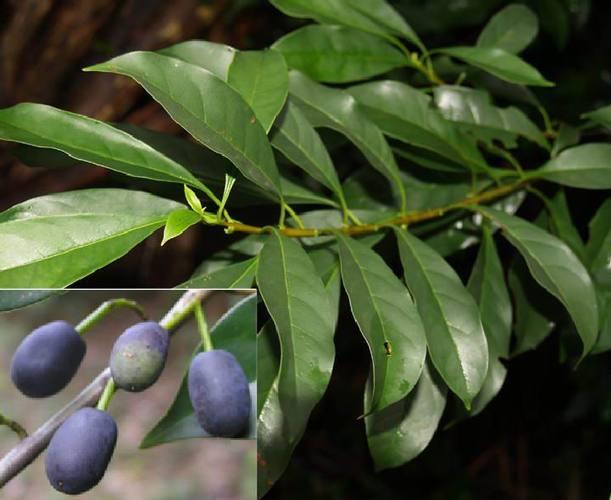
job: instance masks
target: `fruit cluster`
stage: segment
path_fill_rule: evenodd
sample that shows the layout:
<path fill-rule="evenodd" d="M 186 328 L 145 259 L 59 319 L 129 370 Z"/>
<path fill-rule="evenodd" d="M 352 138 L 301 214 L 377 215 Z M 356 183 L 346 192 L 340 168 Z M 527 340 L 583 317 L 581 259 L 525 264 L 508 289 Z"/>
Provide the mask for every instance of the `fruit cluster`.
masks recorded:
<path fill-rule="evenodd" d="M 66 419 L 54 434 L 49 444 L 45 461 L 47 477 L 54 489 L 67 494 L 79 494 L 91 489 L 101 480 L 111 459 L 117 440 L 118 431 L 116 422 L 103 405 L 96 408 L 82 408 Z M 194 356 L 189 369 L 188 380 L 189 395 L 197 418 L 204 431 L 212 436 L 232 438 L 240 436 L 247 430 L 251 408 L 251 399 L 247 379 L 237 359 L 229 352 L 222 350 L 211 350 Z M 77 371 L 86 353 L 86 345 L 76 328 L 64 321 L 54 321 L 37 328 L 24 338 L 15 352 L 11 364 L 10 373 L 15 386 L 26 396 L 40 398 L 56 394 L 68 384 Z M 130 392 L 141 392 L 156 382 L 165 366 L 169 345 L 169 332 L 156 322 L 144 321 L 127 328 L 115 341 L 109 363 L 114 386 Z"/>

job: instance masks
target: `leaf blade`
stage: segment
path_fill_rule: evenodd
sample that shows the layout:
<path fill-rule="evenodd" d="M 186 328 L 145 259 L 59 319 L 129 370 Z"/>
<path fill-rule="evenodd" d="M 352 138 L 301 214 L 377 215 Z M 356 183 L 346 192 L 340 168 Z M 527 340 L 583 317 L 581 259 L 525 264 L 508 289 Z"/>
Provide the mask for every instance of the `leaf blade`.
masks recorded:
<path fill-rule="evenodd" d="M 209 148 L 226 157 L 250 180 L 263 188 L 281 196 L 279 175 L 265 131 L 259 122 L 253 116 L 249 106 L 235 90 L 209 71 L 178 59 L 150 52 L 132 52 L 84 69 L 88 71 L 109 72 L 128 76 L 136 81 L 163 106 L 170 116 L 196 139 Z"/>
<path fill-rule="evenodd" d="M 0 239 L 4 242 L 0 249 L 0 286 L 7 288 L 63 288 L 120 257 L 164 224 L 170 212 L 182 206 L 178 203 L 160 198 L 143 192 L 107 188 L 67 192 L 34 198 L 0 213 Z"/>
<path fill-rule="evenodd" d="M 339 249 L 342 280 L 349 299 L 353 315 L 368 345 L 372 360 L 372 396 L 366 413 L 380 411 L 403 398 L 413 389 L 421 373 L 426 353 L 426 344 L 423 326 L 408 291 L 377 254 L 366 245 L 338 233 L 337 237 Z"/>
<path fill-rule="evenodd" d="M 468 407 L 481 388 L 488 368 L 488 347 L 478 308 L 472 296 L 465 288 L 453 269 L 433 249 L 404 230 L 396 229 L 395 231 L 406 282 L 414 295 L 425 329 L 431 360 L 447 385 Z"/>
<path fill-rule="evenodd" d="M 341 26 L 325 25 L 309 25 L 292 32 L 275 42 L 273 48 L 282 53 L 291 69 L 299 70 L 314 80 L 327 83 L 345 83 L 369 78 L 408 64 L 403 54 L 397 49 L 379 37 Z"/>
<path fill-rule="evenodd" d="M 501 226 L 502 233 L 523 256 L 533 277 L 542 286 L 563 303 L 575 323 L 583 344 L 582 358 L 590 351 L 596 339 L 598 330 L 598 311 L 593 283 L 584 266 L 565 243 L 538 227 L 517 217 L 489 208 L 480 206 L 475 209 Z"/>
<path fill-rule="evenodd" d="M 457 46 L 438 49 L 436 51 L 464 61 L 473 66 L 477 67 L 502 79 L 512 83 L 535 86 L 542 86 L 546 87 L 555 85 L 548 81 L 533 67 L 518 57 L 502 49 L 482 47 Z"/>

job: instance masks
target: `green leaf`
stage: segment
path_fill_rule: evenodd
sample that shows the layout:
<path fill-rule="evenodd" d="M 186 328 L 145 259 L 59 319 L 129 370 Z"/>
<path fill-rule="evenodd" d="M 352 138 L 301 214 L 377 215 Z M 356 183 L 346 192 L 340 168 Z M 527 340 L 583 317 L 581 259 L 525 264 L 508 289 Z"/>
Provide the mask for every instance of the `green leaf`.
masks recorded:
<path fill-rule="evenodd" d="M 583 114 L 581 118 L 587 119 L 604 127 L 611 129 L 611 104 Z"/>
<path fill-rule="evenodd" d="M 238 51 L 232 47 L 222 44 L 200 40 L 191 40 L 174 45 L 157 51 L 159 54 L 179 59 L 187 63 L 199 66 L 211 72 L 224 81 L 227 81 L 230 67 Z"/>
<path fill-rule="evenodd" d="M 195 212 L 187 209 L 179 208 L 170 213 L 167 219 L 161 244 L 163 246 L 168 241 L 179 236 L 190 227 L 201 221 L 201 216 Z"/>
<path fill-rule="evenodd" d="M 485 408 L 498 394 L 502 388 L 508 371 L 498 357 L 490 357 L 489 361 L 487 374 L 481 389 L 477 396 L 473 399 L 469 413 L 470 416 L 475 416 L 482 412 Z"/>
<path fill-rule="evenodd" d="M 205 209 L 202 205 L 197 195 L 189 188 L 185 184 L 184 188 L 184 192 L 185 198 L 189 206 L 193 211 L 195 213 L 201 216 L 204 214 Z"/>
<path fill-rule="evenodd" d="M 367 414 L 382 410 L 405 397 L 414 387 L 421 373 L 426 353 L 426 342 L 422 322 L 407 290 L 378 254 L 372 250 L 365 244 L 338 233 L 338 239 L 342 280 L 349 299 L 352 313 L 368 345 L 372 361 L 372 394 L 365 412 Z"/>
<path fill-rule="evenodd" d="M 229 69 L 227 83 L 240 94 L 253 110 L 257 119 L 266 131 L 269 131 L 276 117 L 283 107 L 288 93 L 288 70 L 285 60 L 281 54 L 272 50 L 264 50 L 262 51 L 253 51 L 237 52 Z"/>
<path fill-rule="evenodd" d="M 38 197 L 14 206 L 0 214 L 0 288 L 63 288 L 117 259 L 166 223 L 167 216 L 174 210 L 181 207 L 179 203 L 157 197 L 144 192 L 107 188 L 74 191 Z"/>
<path fill-rule="evenodd" d="M 361 0 L 269 0 L 274 6 L 289 16 L 314 19 L 322 24 L 339 24 L 387 38 L 392 35 L 402 36 L 421 48 L 424 47 L 414 31 L 396 11 L 384 0 L 368 0 L 367 4 L 363 5 Z"/>
<path fill-rule="evenodd" d="M 130 134 L 103 122 L 41 104 L 23 103 L 12 107 L 0 110 L 0 139 L 18 142 L 25 144 L 62 151 L 75 159 L 106 167 L 127 175 L 161 181 L 185 184 L 207 191 L 206 187 L 184 167 Z"/>
<path fill-rule="evenodd" d="M 480 34 L 477 41 L 477 46 L 503 49 L 510 53 L 517 54 L 526 48 L 534 39 L 537 35 L 538 31 L 538 20 L 536 15 L 526 6 L 519 4 L 510 4 L 492 17 Z"/>
<path fill-rule="evenodd" d="M 237 358 L 250 383 L 252 405 L 250 426 L 247 432 L 240 438 L 252 439 L 256 438 L 256 398 L 257 388 L 255 380 L 257 371 L 256 364 L 256 315 L 257 295 L 253 294 L 237 303 L 218 320 L 210 332 L 215 349 L 223 349 L 232 353 Z M 148 448 L 177 440 L 211 436 L 205 432 L 197 422 L 188 392 L 188 366 L 177 394 L 166 414 L 145 437 L 141 443 L 139 448 Z M 193 354 L 193 357 L 202 350 L 201 342 Z"/>
<path fill-rule="evenodd" d="M 475 168 L 485 168 L 485 162 L 473 141 L 458 129 L 454 124 L 447 121 L 432 105 L 432 99 L 421 91 L 399 82 L 387 80 L 362 84 L 350 88 L 349 91 L 365 109 L 369 117 L 388 135 L 399 140 L 431 151 L 450 159 Z"/>
<path fill-rule="evenodd" d="M 520 136 L 532 141 L 544 147 L 550 148 L 542 132 L 538 128 L 522 111 L 515 107 L 499 108 L 493 105 L 488 94 L 483 91 L 452 85 L 435 86 L 434 93 L 435 103 L 447 120 L 459 123 L 469 132 L 477 138 L 491 143 L 495 140 L 501 140 L 506 147 L 516 147 L 515 136 Z"/>
<path fill-rule="evenodd" d="M 611 219 L 611 199 L 606 199 L 600 206 L 595 214 L 589 223 L 589 238 L 585 250 L 585 260 L 587 264 L 591 269 L 600 267 L 602 269 L 606 268 L 609 273 L 609 266 L 604 263 L 608 260 L 611 247 L 611 226 L 609 222 Z M 611 279 L 607 284 L 611 285 Z M 597 274 L 593 274 L 595 279 Z"/>
<path fill-rule="evenodd" d="M 535 86 L 553 86 L 554 84 L 548 81 L 533 67 L 518 57 L 504 50 L 496 48 L 460 46 L 437 49 L 434 51 L 462 60 L 471 65 L 479 68 L 496 76 L 501 79 L 512 83 Z"/>
<path fill-rule="evenodd" d="M 258 464 L 259 496 L 263 495 L 280 476 L 288 464 L 291 455 L 301 436 L 296 437 L 292 440 L 287 440 L 283 438 L 284 425 L 282 421 L 285 417 L 279 403 L 277 377 L 279 369 L 280 353 L 279 339 L 272 321 L 268 321 L 259 333 L 257 340 L 257 361 L 258 405 L 259 420 L 258 431 L 258 445 L 259 457 Z M 331 307 L 335 315 L 335 326 L 339 305 L 340 286 L 339 271 L 339 261 L 337 255 L 330 248 L 320 248 L 310 253 L 309 255 L 324 283 Z M 305 430 L 308 415 L 295 416 L 290 414 L 290 418 L 299 418 L 303 419 L 302 429 Z"/>
<path fill-rule="evenodd" d="M 341 26 L 317 25 L 309 25 L 292 32 L 275 42 L 273 48 L 282 53 L 291 69 L 299 70 L 314 80 L 329 83 L 343 83 L 366 79 L 387 72 L 392 69 L 407 65 L 409 62 L 399 50 L 379 37 Z"/>
<path fill-rule="evenodd" d="M 583 357 L 590 351 L 596 339 L 598 328 L 598 311 L 595 293 L 591 278 L 581 262 L 564 242 L 531 223 L 517 217 L 486 207 L 476 207 L 477 211 L 501 226 L 503 235 L 514 245 L 524 258 L 532 275 L 538 283 L 559 300 L 566 308 L 574 322 L 583 343 Z"/>
<path fill-rule="evenodd" d="M 527 174 L 527 178 L 542 178 L 551 182 L 568 186 L 587 189 L 611 189 L 611 144 L 595 143 L 590 143 L 567 149 L 538 169 L 531 171 Z"/>
<path fill-rule="evenodd" d="M 426 362 L 421 376 L 414 390 L 405 398 L 378 412 L 365 418 L 368 445 L 377 471 L 401 465 L 411 460 L 420 454 L 428 445 L 436 431 L 444 410 L 446 403 L 447 388 L 434 371 Z M 368 389 L 365 394 L 365 409 L 370 405 L 371 388 L 369 383 Z"/>
<path fill-rule="evenodd" d="M 327 292 L 311 261 L 299 243 L 275 231 L 268 238 L 259 255 L 257 278 L 260 293 L 274 323 L 280 342 L 281 356 L 277 379 L 273 383 L 264 402 L 260 405 L 258 426 L 259 478 L 261 491 L 266 491 L 281 474 L 287 464 L 292 451 L 304 432 L 310 412 L 324 394 L 331 375 L 335 354 L 333 339 L 334 311 L 327 298 Z"/>
<path fill-rule="evenodd" d="M 345 135 L 362 153 L 374 168 L 387 178 L 391 182 L 391 186 L 400 185 L 399 170 L 391 150 L 379 128 L 362 114 L 354 97 L 341 89 L 326 87 L 316 83 L 297 71 L 293 70 L 289 74 L 290 92 L 302 109 L 310 123 L 315 127 L 326 127 Z M 401 191 L 401 199 L 405 200 L 405 193 Z"/>
<path fill-rule="evenodd" d="M 278 336 L 272 321 L 267 320 L 257 335 L 257 384 L 258 388 L 257 401 L 257 415 L 260 415 L 264 405 L 272 391 L 277 391 L 277 385 L 273 384 L 276 381 L 279 369 L 280 357 L 280 348 Z"/>
<path fill-rule="evenodd" d="M 555 322 L 551 319 L 550 308 L 550 297 L 547 293 L 530 275 L 524 259 L 519 257 L 511 263 L 508 272 L 508 285 L 514 300 L 515 317 L 514 328 L 516 339 L 511 356 L 515 356 L 529 350 L 534 349 L 551 333 L 555 326 Z"/>
<path fill-rule="evenodd" d="M 251 288 L 254 281 L 257 264 L 257 258 L 253 257 L 242 262 L 227 265 L 208 272 L 203 272 L 197 271 L 187 280 L 176 288 L 217 288 L 221 289 L 244 288 Z"/>
<path fill-rule="evenodd" d="M 44 300 L 52 296 L 60 294 L 64 292 L 60 290 L 39 290 L 17 289 L 0 290 L 0 312 L 9 311 L 25 307 Z"/>
<path fill-rule="evenodd" d="M 470 414 L 475 415 L 481 412 L 490 401 L 498 394 L 504 382 L 507 370 L 498 359 L 508 357 L 512 326 L 512 306 L 501 263 L 490 229 L 485 226 L 479 251 L 466 287 L 474 297 L 479 308 L 482 322 L 488 343 L 489 359 L 488 369 L 482 388 L 472 403 Z"/>
<path fill-rule="evenodd" d="M 487 339 L 490 353 L 497 357 L 507 357 L 509 353 L 509 347 L 512 324 L 512 306 L 505 280 L 503 270 L 491 232 L 488 228 L 484 228 L 483 236 L 479 251 L 466 287 L 474 297 L 479 308 L 482 322 Z"/>
<path fill-rule="evenodd" d="M 284 156 L 311 176 L 333 191 L 339 199 L 343 198 L 342 189 L 335 168 L 324 144 L 316 131 L 296 105 L 289 98 L 284 109 L 275 124 L 274 131 L 271 136 L 271 140 L 273 147 L 280 151 Z"/>
<path fill-rule="evenodd" d="M 611 349 L 611 268 L 611 226 L 609 222 L 611 218 L 611 200 L 607 199 L 599 208 L 589 224 L 589 239 L 585 251 L 585 260 L 597 289 L 597 295 L 599 300 L 600 320 L 600 330 L 598 338 L 592 352 L 596 353 L 605 352 Z"/>
<path fill-rule="evenodd" d="M 550 217 L 549 223 L 554 234 L 564 241 L 583 262 L 584 259 L 584 244 L 578 231 L 572 220 L 571 212 L 563 189 L 561 188 L 551 200 L 545 200 Z"/>
<path fill-rule="evenodd" d="M 107 62 L 86 68 L 87 71 L 109 72 L 129 76 L 139 83 L 156 100 L 160 103 L 172 118 L 200 142 L 214 151 L 226 157 L 250 180 L 261 187 L 281 196 L 279 175 L 265 131 L 253 114 L 249 106 L 237 92 L 209 71 L 177 59 L 150 52 L 133 52 L 115 58 Z"/>
<path fill-rule="evenodd" d="M 404 230 L 396 229 L 395 231 L 406 282 L 415 299 L 426 332 L 428 348 L 432 362 L 450 389 L 469 407 L 472 400 L 480 390 L 486 376 L 488 365 L 488 348 L 477 304 L 458 276 L 442 257 L 426 244 Z"/>
<path fill-rule="evenodd" d="M 556 157 L 561 151 L 577 144 L 578 144 L 581 136 L 581 131 L 577 128 L 563 123 L 560 125 L 557 136 L 554 142 L 551 152 L 552 158 Z"/>

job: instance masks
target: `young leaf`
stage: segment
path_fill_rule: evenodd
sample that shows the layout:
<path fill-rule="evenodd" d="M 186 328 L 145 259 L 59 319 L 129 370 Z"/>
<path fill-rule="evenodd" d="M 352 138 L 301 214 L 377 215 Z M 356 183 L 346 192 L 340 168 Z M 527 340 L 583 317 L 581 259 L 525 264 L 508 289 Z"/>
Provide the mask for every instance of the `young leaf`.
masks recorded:
<path fill-rule="evenodd" d="M 452 85 L 435 86 L 434 93 L 435 103 L 446 119 L 460 124 L 478 139 L 487 141 L 500 140 L 508 147 L 516 147 L 515 137 L 521 136 L 538 144 L 543 147 L 550 148 L 542 132 L 538 128 L 522 111 L 515 107 L 499 108 L 493 105 L 488 94 L 483 91 Z"/>
<path fill-rule="evenodd" d="M 273 147 L 280 151 L 288 159 L 331 190 L 342 200 L 343 196 L 342 189 L 335 168 L 324 144 L 316 131 L 296 105 L 288 98 L 285 107 L 275 124 L 274 130 L 271 135 L 271 140 Z"/>
<path fill-rule="evenodd" d="M 427 245 L 401 228 L 395 230 L 406 282 L 415 299 L 426 332 L 428 348 L 432 362 L 450 389 L 469 407 L 472 400 L 480 390 L 488 370 L 488 347 L 477 305 L 472 295 L 468 292 L 455 272 L 440 255 Z"/>
<path fill-rule="evenodd" d="M 294 70 L 289 73 L 290 93 L 301 107 L 310 123 L 315 127 L 326 127 L 334 130 L 344 135 L 360 150 L 370 163 L 376 169 L 390 181 L 392 185 L 399 185 L 399 170 L 391 150 L 379 128 L 361 113 L 354 97 L 342 90 L 323 86 L 314 82 L 301 73 Z M 399 188 L 403 201 L 406 194 Z"/>
<path fill-rule="evenodd" d="M 210 332 L 215 348 L 229 351 L 236 357 L 251 384 L 250 384 L 252 404 L 250 425 L 248 431 L 240 438 L 252 439 L 256 437 L 256 375 L 256 313 L 257 295 L 253 294 L 237 303 L 218 320 Z M 173 402 L 166 414 L 145 437 L 141 443 L 140 448 L 149 448 L 177 440 L 201 437 L 210 437 L 197 422 L 188 392 L 187 373 L 185 373 L 181 385 Z M 200 352 L 202 347 L 200 343 L 193 356 Z"/>
<path fill-rule="evenodd" d="M 583 343 L 583 358 L 590 350 L 595 342 L 598 330 L 598 310 L 594 288 L 591 278 L 584 266 L 565 243 L 537 226 L 522 219 L 487 207 L 476 207 L 477 211 L 501 226 L 502 233 L 517 249 L 523 256 L 532 275 L 538 283 L 563 303 L 573 320 Z"/>
<path fill-rule="evenodd" d="M 581 118 L 587 119 L 604 127 L 611 129 L 611 104 L 583 114 Z"/>
<path fill-rule="evenodd" d="M 197 214 L 201 216 L 203 215 L 205 210 L 202 206 L 201 202 L 195 192 L 192 191 L 189 187 L 185 185 L 184 188 L 184 192 L 185 198 L 188 204 L 193 211 Z"/>
<path fill-rule="evenodd" d="M 255 273 L 257 265 L 257 257 L 253 257 L 244 261 L 227 265 L 208 272 L 200 272 L 196 271 L 187 281 L 177 286 L 177 288 L 215 288 L 230 289 L 251 288 L 255 278 Z"/>
<path fill-rule="evenodd" d="M 352 313 L 368 345 L 372 360 L 372 394 L 365 412 L 369 414 L 383 409 L 405 397 L 414 387 L 421 373 L 426 353 L 426 342 L 422 322 L 406 288 L 388 267 L 381 257 L 366 245 L 348 237 L 338 234 L 338 239 L 342 280 L 349 299 Z"/>
<path fill-rule="evenodd" d="M 403 399 L 384 409 L 365 418 L 368 445 L 377 471 L 401 465 L 411 460 L 421 453 L 429 444 L 437 428 L 446 404 L 447 388 L 429 364 L 425 363 L 421 376 L 414 390 Z M 365 393 L 365 408 L 370 407 L 371 389 L 371 384 L 369 384 Z"/>
<path fill-rule="evenodd" d="M 324 393 L 330 376 L 334 360 L 333 327 L 334 321 L 333 312 L 327 299 L 324 286 L 307 254 L 297 242 L 276 231 L 269 237 L 260 253 L 256 276 L 259 291 L 279 334 L 282 355 L 278 380 L 278 397 L 286 416 L 285 439 L 291 440 L 298 439 L 303 431 L 303 421 Z"/>
<path fill-rule="evenodd" d="M 89 71 L 109 72 L 129 76 L 146 89 L 149 94 L 163 106 L 171 117 L 201 143 L 227 158 L 250 180 L 263 188 L 281 196 L 280 179 L 271 148 L 264 129 L 254 116 L 249 106 L 237 92 L 209 71 L 177 59 L 150 52 L 132 52 L 85 69 Z"/>
<path fill-rule="evenodd" d="M 276 117 L 282 109 L 288 93 L 288 70 L 285 60 L 281 54 L 272 50 L 254 51 L 237 52 L 229 68 L 227 79 L 227 83 L 239 93 L 254 111 L 256 118 L 268 133 Z"/>
<path fill-rule="evenodd" d="M 238 51 L 232 47 L 222 44 L 200 40 L 192 40 L 173 45 L 169 47 L 156 51 L 160 54 L 179 59 L 187 63 L 199 66 L 211 72 L 224 81 L 227 81 L 229 69 Z"/>
<path fill-rule="evenodd" d="M 446 48 L 436 49 L 435 52 L 442 53 L 461 60 L 471 65 L 479 68 L 509 82 L 519 84 L 535 86 L 553 86 L 554 84 L 546 80 L 535 68 L 528 64 L 520 58 L 502 49 L 485 47 L 456 46 Z"/>
<path fill-rule="evenodd" d="M 528 173 L 528 178 L 541 178 L 558 184 L 585 189 L 611 189 L 611 144 L 595 143 L 581 145 L 565 150 L 541 167 Z"/>
<path fill-rule="evenodd" d="M 201 216 L 197 213 L 191 210 L 180 208 L 170 213 L 165 224 L 163 238 L 161 243 L 162 247 L 167 241 L 179 236 L 190 227 L 201 221 Z"/>
<path fill-rule="evenodd" d="M 404 37 L 422 49 L 423 45 L 415 32 L 395 10 L 384 0 L 369 0 L 365 6 L 361 0 L 270 0 L 274 6 L 289 16 L 314 19 L 323 24 L 337 24 L 350 27 L 386 38 L 392 35 L 398 35 Z"/>
<path fill-rule="evenodd" d="M 329 83 L 343 83 L 366 79 L 386 72 L 392 69 L 410 64 L 404 55 L 396 48 L 381 38 L 353 29 L 340 26 L 318 25 L 309 25 L 292 32 L 275 42 L 273 48 L 282 53 L 291 69 L 299 70 L 314 80 Z"/>
<path fill-rule="evenodd" d="M 69 285 L 124 255 L 132 248 L 162 226 L 171 212 L 183 206 L 175 202 L 157 197 L 144 192 L 106 188 L 67 192 L 35 198 L 14 206 L 0 214 L 0 288 L 61 288 Z"/>
<path fill-rule="evenodd" d="M 536 15 L 526 6 L 519 4 L 510 4 L 492 17 L 480 34 L 477 41 L 477 46 L 481 47 L 500 48 L 510 53 L 517 54 L 523 50 L 531 43 L 538 33 L 538 20 Z"/>
<path fill-rule="evenodd" d="M 209 192 L 207 188 L 183 166 L 128 133 L 106 123 L 45 105 L 30 103 L 23 103 L 12 107 L 0 110 L 0 139 L 18 142 L 44 148 L 50 148 L 62 151 L 75 159 L 106 167 L 127 175 L 160 181 L 182 183 Z"/>
<path fill-rule="evenodd" d="M 422 92 L 402 83 L 388 80 L 362 84 L 350 88 L 349 91 L 365 109 L 368 115 L 387 135 L 407 143 L 432 151 L 453 161 L 465 162 L 469 167 L 484 169 L 486 164 L 472 140 L 463 133 L 452 123 L 446 121 L 440 113 L 432 108 L 432 99 Z"/>

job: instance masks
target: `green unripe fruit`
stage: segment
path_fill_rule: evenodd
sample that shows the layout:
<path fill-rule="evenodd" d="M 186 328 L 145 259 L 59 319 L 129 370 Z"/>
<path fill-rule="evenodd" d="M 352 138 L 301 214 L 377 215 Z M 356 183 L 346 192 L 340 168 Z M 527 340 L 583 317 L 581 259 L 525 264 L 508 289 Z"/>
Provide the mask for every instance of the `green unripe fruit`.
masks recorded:
<path fill-rule="evenodd" d="M 115 383 L 119 388 L 132 392 L 143 391 L 157 381 L 164 367 L 167 356 L 169 344 L 169 333 L 157 323 L 148 321 L 136 324 L 125 330 L 116 341 L 113 347 L 110 359 L 110 369 Z"/>

